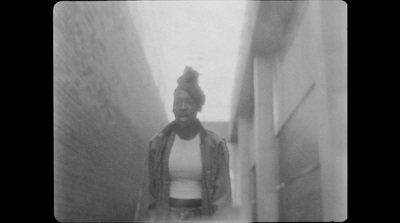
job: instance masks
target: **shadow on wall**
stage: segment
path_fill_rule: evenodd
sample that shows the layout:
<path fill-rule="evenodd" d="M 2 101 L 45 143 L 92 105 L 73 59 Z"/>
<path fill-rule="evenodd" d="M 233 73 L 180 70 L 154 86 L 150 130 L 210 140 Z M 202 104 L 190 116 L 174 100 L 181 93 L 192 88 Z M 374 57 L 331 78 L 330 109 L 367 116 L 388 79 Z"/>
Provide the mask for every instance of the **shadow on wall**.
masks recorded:
<path fill-rule="evenodd" d="M 53 17 L 54 71 L 54 216 L 59 221 L 134 221 L 136 203 L 147 166 L 147 144 L 149 139 L 167 124 L 167 117 L 158 94 L 158 90 L 153 82 L 149 68 L 136 32 L 124 2 L 59 2 L 54 6 Z"/>

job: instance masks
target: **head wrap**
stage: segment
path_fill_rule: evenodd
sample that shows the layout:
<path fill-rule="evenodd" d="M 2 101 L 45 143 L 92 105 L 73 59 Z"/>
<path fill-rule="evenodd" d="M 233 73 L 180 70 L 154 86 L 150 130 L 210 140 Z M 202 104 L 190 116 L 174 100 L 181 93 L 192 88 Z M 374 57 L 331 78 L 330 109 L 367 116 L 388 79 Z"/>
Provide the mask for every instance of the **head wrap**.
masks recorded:
<path fill-rule="evenodd" d="M 205 96 L 198 84 L 198 79 L 199 73 L 190 67 L 186 66 L 183 74 L 179 77 L 177 81 L 178 85 L 175 91 L 179 89 L 186 91 L 195 101 L 198 105 L 202 106 L 205 102 Z"/>

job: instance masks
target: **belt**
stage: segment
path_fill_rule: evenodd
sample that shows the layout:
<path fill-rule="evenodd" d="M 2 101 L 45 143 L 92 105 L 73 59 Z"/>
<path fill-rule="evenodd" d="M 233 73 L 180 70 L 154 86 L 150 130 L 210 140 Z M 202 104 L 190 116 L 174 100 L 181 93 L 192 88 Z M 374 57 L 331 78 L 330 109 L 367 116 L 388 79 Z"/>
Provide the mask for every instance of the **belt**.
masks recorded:
<path fill-rule="evenodd" d="M 170 207 L 181 208 L 192 208 L 201 207 L 201 199 L 183 199 L 169 198 L 169 205 Z"/>

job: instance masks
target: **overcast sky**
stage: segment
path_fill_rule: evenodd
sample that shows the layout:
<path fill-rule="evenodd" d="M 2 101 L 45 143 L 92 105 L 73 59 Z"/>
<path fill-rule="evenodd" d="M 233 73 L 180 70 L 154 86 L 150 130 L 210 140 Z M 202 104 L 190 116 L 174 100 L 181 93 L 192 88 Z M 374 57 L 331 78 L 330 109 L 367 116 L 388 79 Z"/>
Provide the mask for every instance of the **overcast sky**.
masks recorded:
<path fill-rule="evenodd" d="M 173 120 L 172 105 L 173 98 L 172 94 L 177 85 L 176 80 L 183 72 L 185 66 L 187 65 L 192 67 L 200 73 L 199 80 L 199 84 L 206 96 L 206 102 L 198 116 L 201 121 L 228 121 L 229 119 L 231 97 L 235 71 L 237 65 L 239 45 L 244 18 L 245 5 L 245 1 L 147 1 L 150 6 L 154 16 L 152 21 L 157 23 L 157 27 L 159 33 L 165 59 L 164 63 L 167 67 L 167 71 L 163 74 L 163 78 L 166 85 L 166 96 L 165 106 L 170 120 Z"/>

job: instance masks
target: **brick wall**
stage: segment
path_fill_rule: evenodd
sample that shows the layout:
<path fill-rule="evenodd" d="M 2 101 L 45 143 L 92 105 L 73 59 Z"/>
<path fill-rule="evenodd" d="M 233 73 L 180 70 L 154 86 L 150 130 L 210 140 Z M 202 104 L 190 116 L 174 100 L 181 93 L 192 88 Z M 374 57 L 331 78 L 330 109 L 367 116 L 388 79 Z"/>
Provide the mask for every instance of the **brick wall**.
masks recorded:
<path fill-rule="evenodd" d="M 134 221 L 136 202 L 146 172 L 147 162 L 147 145 L 149 138 L 158 132 L 168 122 L 156 87 L 153 82 L 148 64 L 138 37 L 124 2 L 58 2 L 53 9 L 54 78 L 54 214 L 58 221 Z"/>

